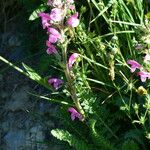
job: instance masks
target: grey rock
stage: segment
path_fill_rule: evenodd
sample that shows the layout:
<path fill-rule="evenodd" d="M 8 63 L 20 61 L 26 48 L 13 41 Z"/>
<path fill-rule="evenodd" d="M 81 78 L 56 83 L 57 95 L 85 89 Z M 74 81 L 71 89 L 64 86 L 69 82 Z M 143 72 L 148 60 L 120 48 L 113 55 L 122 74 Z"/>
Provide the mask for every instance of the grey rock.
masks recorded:
<path fill-rule="evenodd" d="M 30 150 L 47 150 L 47 146 L 44 144 L 43 144 L 39 142 L 44 142 L 45 138 L 44 131 L 43 133 L 42 126 L 38 125 L 39 126 L 32 127 L 29 131 L 26 136 L 26 147 L 30 147 Z"/>
<path fill-rule="evenodd" d="M 23 110 L 27 109 L 27 105 L 28 107 L 27 103 L 29 100 L 29 94 L 26 92 L 29 91 L 29 87 L 27 86 L 23 86 L 22 88 L 17 91 L 14 92 L 12 96 L 10 101 L 7 101 L 6 106 L 5 104 L 5 109 L 13 111 Z"/>
<path fill-rule="evenodd" d="M 10 131 L 6 134 L 4 138 L 6 145 L 5 150 L 21 150 L 21 147 L 23 147 L 25 139 L 25 131 L 21 130 L 16 130 L 18 131 L 12 130 Z"/>

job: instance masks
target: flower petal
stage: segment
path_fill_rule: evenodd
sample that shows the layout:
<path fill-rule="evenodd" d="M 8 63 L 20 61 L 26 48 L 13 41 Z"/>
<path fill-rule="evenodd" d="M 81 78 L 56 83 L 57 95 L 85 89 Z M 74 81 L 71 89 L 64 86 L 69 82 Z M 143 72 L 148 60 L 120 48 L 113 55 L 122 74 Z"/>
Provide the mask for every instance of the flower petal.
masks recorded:
<path fill-rule="evenodd" d="M 141 71 L 136 74 L 139 76 L 140 76 L 141 81 L 144 82 L 146 81 L 146 78 L 150 79 L 150 73 L 143 71 Z"/>
<path fill-rule="evenodd" d="M 68 65 L 69 69 L 71 69 L 76 60 L 79 56 L 79 54 L 77 53 L 73 53 L 69 58 Z"/>
<path fill-rule="evenodd" d="M 50 78 L 48 81 L 49 84 L 53 86 L 57 91 L 63 83 L 63 80 L 56 78 Z"/>
<path fill-rule="evenodd" d="M 71 118 L 73 122 L 75 119 L 76 118 L 77 118 L 81 121 L 83 119 L 81 114 L 76 111 L 75 108 L 71 107 L 70 106 L 68 110 L 71 114 Z"/>
<path fill-rule="evenodd" d="M 72 112 L 71 116 L 71 120 L 74 121 L 76 117 Z"/>
<path fill-rule="evenodd" d="M 50 17 L 52 21 L 57 21 L 55 22 L 60 21 L 63 19 L 63 10 L 58 8 L 54 8 L 51 10 Z"/>
<path fill-rule="evenodd" d="M 74 28 L 75 26 L 76 28 L 79 24 L 78 13 L 76 13 L 70 17 L 67 21 L 67 25 Z"/>
<path fill-rule="evenodd" d="M 132 74 L 136 69 L 138 69 L 142 67 L 139 63 L 134 60 L 128 60 L 127 63 L 131 65 L 131 70 Z"/>

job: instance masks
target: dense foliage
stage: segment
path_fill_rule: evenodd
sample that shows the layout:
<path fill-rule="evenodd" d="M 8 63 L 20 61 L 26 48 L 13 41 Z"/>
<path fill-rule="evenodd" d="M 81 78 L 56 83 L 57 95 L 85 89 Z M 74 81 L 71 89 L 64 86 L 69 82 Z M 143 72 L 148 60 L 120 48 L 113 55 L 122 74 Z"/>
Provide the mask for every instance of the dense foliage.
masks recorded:
<path fill-rule="evenodd" d="M 150 144 L 150 82 L 150 15 L 148 11 L 148 1 L 138 0 L 84 0 L 80 1 L 76 0 L 51 0 L 47 1 L 41 1 L 38 8 L 35 9 L 28 20 L 34 20 L 41 17 L 43 29 L 47 30 L 48 38 L 46 42 L 47 50 L 47 59 L 51 60 L 52 65 L 49 69 L 53 70 L 57 69 L 57 71 L 52 71 L 51 77 L 42 77 L 36 73 L 33 69 L 24 64 L 23 65 L 26 71 L 20 69 L 1 57 L 0 59 L 13 67 L 33 80 L 44 86 L 50 90 L 50 97 L 39 96 L 34 94 L 35 96 L 46 99 L 50 101 L 60 103 L 60 111 L 56 116 L 63 124 L 62 129 L 52 129 L 51 134 L 58 139 L 67 142 L 70 146 L 78 150 L 114 150 L 112 149 L 133 150 L 148 149 Z"/>

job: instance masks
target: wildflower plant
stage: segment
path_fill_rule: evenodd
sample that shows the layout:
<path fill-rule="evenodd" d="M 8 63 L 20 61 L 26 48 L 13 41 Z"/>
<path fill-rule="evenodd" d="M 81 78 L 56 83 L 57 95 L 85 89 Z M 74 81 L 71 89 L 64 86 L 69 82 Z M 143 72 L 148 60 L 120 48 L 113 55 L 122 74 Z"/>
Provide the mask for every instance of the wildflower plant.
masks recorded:
<path fill-rule="evenodd" d="M 49 89 L 51 93 L 58 91 L 58 98 L 39 96 L 40 98 L 44 98 L 62 104 L 59 115 L 60 121 L 64 123 L 63 129 L 52 129 L 51 134 L 60 140 L 68 142 L 68 144 L 78 150 L 114 150 L 112 149 L 133 150 L 148 149 L 150 140 L 150 51 L 150 17 L 148 17 L 148 2 L 141 0 L 136 0 L 132 1 L 126 0 L 88 0 L 84 1 L 72 0 L 49 0 L 40 5 L 43 6 L 32 13 L 29 20 L 33 20 L 40 16 L 41 24 L 47 35 L 46 44 L 47 49 L 44 51 L 49 55 L 49 59 L 53 59 L 61 73 L 56 74 L 51 74 L 52 78 L 43 78 L 37 74 L 34 70 L 24 64 L 25 72 L 2 57 L 0 59 L 35 81 Z"/>

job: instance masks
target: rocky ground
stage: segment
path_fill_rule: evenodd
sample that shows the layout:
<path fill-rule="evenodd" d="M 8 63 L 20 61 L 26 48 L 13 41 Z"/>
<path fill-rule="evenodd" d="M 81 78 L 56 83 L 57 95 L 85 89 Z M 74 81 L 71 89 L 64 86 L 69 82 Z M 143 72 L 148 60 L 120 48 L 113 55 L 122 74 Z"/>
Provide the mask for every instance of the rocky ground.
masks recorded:
<path fill-rule="evenodd" d="M 55 128 L 59 125 L 49 114 L 54 115 L 57 111 L 57 106 L 46 101 L 37 99 L 29 94 L 29 92 L 35 92 L 39 94 L 48 94 L 48 91 L 38 85 L 19 73 L 13 69 L 4 64 L 4 63 L 0 62 L 0 150 L 61 150 L 60 145 L 54 144 L 53 141 L 54 140 L 50 135 L 50 129 Z M 6 31 L 0 33 L 0 55 L 15 63 L 20 61 L 29 55 L 26 48 L 26 44 L 23 39 L 28 38 L 29 35 L 25 32 L 22 32 L 21 28 L 23 28 L 17 18 L 17 19 L 11 21 L 7 27 Z M 37 57 L 30 59 L 26 59 L 26 63 L 31 65 L 34 60 L 34 66 L 38 60 Z M 49 145 L 45 144 L 48 143 Z"/>
<path fill-rule="evenodd" d="M 16 72 L 11 70 L 12 71 L 7 72 L 7 76 L 5 73 L 4 75 L 0 75 L 0 111 L 0 135 L 1 141 L 0 146 L 0 150 L 28 150 L 26 149 L 33 150 L 59 150 L 60 148 L 59 146 L 55 145 L 46 146 L 45 141 L 53 142 L 51 137 L 49 137 L 50 130 L 51 128 L 55 128 L 57 126 L 55 121 L 51 118 L 45 115 L 49 113 L 53 114 L 57 112 L 57 107 L 53 104 L 43 101 L 39 101 L 37 100 L 33 97 L 28 94 L 29 91 L 33 91 L 33 88 L 37 91 L 39 92 L 39 89 L 36 89 L 36 85 L 35 87 L 31 86 L 32 83 Z"/>

